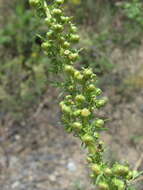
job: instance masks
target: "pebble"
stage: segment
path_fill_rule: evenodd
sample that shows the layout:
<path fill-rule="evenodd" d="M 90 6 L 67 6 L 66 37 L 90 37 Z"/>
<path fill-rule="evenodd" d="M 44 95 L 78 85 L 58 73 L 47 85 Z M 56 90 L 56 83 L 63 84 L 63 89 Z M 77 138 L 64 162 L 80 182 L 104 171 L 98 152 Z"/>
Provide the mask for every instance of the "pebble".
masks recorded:
<path fill-rule="evenodd" d="M 18 181 L 14 182 L 12 185 L 12 189 L 14 189 L 20 185 L 20 182 Z"/>
<path fill-rule="evenodd" d="M 67 165 L 68 170 L 71 172 L 73 172 L 77 170 L 77 169 L 76 165 L 74 161 L 69 161 Z"/>
<path fill-rule="evenodd" d="M 56 180 L 56 176 L 54 175 L 50 175 L 49 178 L 51 182 L 55 182 Z"/>

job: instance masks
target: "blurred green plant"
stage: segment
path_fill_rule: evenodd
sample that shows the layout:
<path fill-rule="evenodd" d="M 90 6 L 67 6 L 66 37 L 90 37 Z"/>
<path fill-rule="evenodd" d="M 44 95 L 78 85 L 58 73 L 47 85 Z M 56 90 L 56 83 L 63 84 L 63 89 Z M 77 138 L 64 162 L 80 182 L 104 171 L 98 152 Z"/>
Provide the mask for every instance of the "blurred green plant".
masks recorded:
<path fill-rule="evenodd" d="M 76 18 L 75 22 L 80 26 L 80 30 L 85 32 L 81 32 L 81 43 L 80 41 L 82 47 L 88 47 L 82 53 L 81 64 L 85 63 L 84 66 L 90 66 L 100 74 L 107 73 L 111 71 L 114 67 L 114 64 L 111 59 L 112 53 L 115 48 L 120 48 L 124 55 L 124 53 L 129 51 L 133 48 L 137 48 L 141 44 L 143 31 L 141 23 L 143 19 L 143 12 L 142 8 L 143 6 L 143 2 L 139 0 L 124 1 L 112 0 L 113 1 L 105 0 L 102 1 L 98 0 L 83 0 L 82 3 L 76 4 L 71 1 L 67 1 L 70 5 L 68 8 L 72 14 L 74 12 Z M 89 33 L 89 36 L 85 35 L 85 33 Z M 85 41 L 84 46 L 82 45 Z M 102 51 L 102 56 L 100 55 Z"/>
<path fill-rule="evenodd" d="M 133 21 L 134 21 L 142 26 L 140 27 L 143 27 L 143 1 L 139 0 L 132 0 L 130 1 L 121 3 L 121 7 L 124 9 L 124 13 L 128 16 L 127 17 Z"/>
<path fill-rule="evenodd" d="M 74 182 L 72 190 L 85 190 L 86 189 L 80 180 L 78 180 Z"/>
<path fill-rule="evenodd" d="M 43 56 L 40 49 L 41 41 L 40 37 L 34 35 L 34 31 L 37 30 L 41 33 L 44 33 L 45 28 L 40 28 L 41 22 L 38 17 L 36 18 L 34 17 L 33 12 L 29 8 L 28 1 L 22 1 L 16 0 L 9 5 L 11 8 L 9 11 L 9 20 L 4 15 L 3 20 L 3 25 L 0 30 L 0 50 L 1 48 L 0 56 L 1 60 L 0 73 L 0 113 L 7 113 L 11 114 L 17 120 L 22 119 L 29 114 L 28 110 L 30 111 L 31 109 L 36 107 L 41 100 L 41 96 L 42 97 L 47 88 L 48 80 L 48 59 Z"/>
<path fill-rule="evenodd" d="M 33 34 L 35 28 L 38 28 L 39 22 L 39 21 L 34 18 L 33 15 L 33 14 L 30 9 L 27 8 L 27 1 L 21 1 L 15 0 L 10 7 L 9 14 L 10 19 L 7 20 L 6 16 L 5 18 L 5 13 L 2 14 L 4 14 L 3 19 L 3 27 L 1 27 L 0 32 L 0 45 L 4 48 L 3 53 L 7 53 L 8 52 L 13 57 L 21 55 L 29 57 L 29 56 L 31 53 L 32 47 L 34 40 Z"/>

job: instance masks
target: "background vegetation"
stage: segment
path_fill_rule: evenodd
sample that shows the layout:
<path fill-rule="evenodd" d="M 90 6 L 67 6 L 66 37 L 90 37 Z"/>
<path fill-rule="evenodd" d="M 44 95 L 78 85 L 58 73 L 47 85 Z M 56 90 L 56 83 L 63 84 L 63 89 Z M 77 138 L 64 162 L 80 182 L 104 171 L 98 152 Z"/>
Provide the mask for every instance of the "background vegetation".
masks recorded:
<path fill-rule="evenodd" d="M 48 83 L 48 77 L 50 69 L 48 66 L 48 58 L 42 54 L 40 49 L 41 41 L 40 37 L 35 35 L 35 31 L 42 33 L 46 32 L 46 26 L 44 29 L 40 20 L 34 16 L 34 12 L 30 8 L 27 0 L 25 1 L 18 1 L 14 0 L 13 2 L 8 1 L 0 6 L 3 16 L 1 19 L 0 42 L 1 56 L 0 79 L 0 87 L 1 91 L 0 95 L 1 105 L 1 113 L 11 113 L 16 120 L 22 118 L 24 114 L 28 113 L 27 110 L 30 110 L 40 103 L 41 98 L 46 91 Z M 133 48 L 138 48 L 141 43 L 142 30 L 143 26 L 142 17 L 142 2 L 135 0 L 131 2 L 113 1 L 102 0 L 105 2 L 91 0 L 87 1 L 74 0 L 72 1 L 67 1 L 67 14 L 74 14 L 76 24 L 78 24 L 81 38 L 80 46 L 85 48 L 82 52 L 82 58 L 79 63 L 87 68 L 90 64 L 93 67 L 97 74 L 102 75 L 111 72 L 115 65 L 110 58 L 114 49 L 116 48 L 120 48 L 123 54 Z M 9 17 L 4 14 L 8 11 Z"/>
<path fill-rule="evenodd" d="M 113 0 L 67 0 L 65 6 L 68 15 L 74 15 L 74 21 L 78 26 L 81 39 L 79 47 L 84 48 L 81 53 L 82 57 L 78 65 L 87 67 L 90 65 L 99 76 L 99 84 L 102 88 L 107 90 L 105 93 L 116 98 L 109 98 L 117 110 L 120 103 L 132 103 L 137 94 L 141 94 L 141 90 L 143 86 L 143 70 L 141 58 L 138 57 L 138 53 L 141 52 L 143 31 L 143 2 L 139 0 L 123 1 Z M 1 18 L 0 16 L 0 103 L 0 114 L 2 134 L 4 133 L 3 130 L 7 129 L 11 132 L 18 126 L 22 126 L 25 128 L 35 113 L 39 113 L 46 106 L 45 97 L 51 100 L 51 104 L 55 102 L 56 95 L 57 93 L 53 91 L 49 94 L 47 94 L 50 85 L 54 80 L 51 76 L 51 72 L 56 72 L 51 70 L 47 56 L 41 52 L 41 38 L 34 33 L 46 33 L 47 30 L 43 23 L 35 16 L 34 11 L 30 8 L 27 0 L 21 1 L 17 0 L 11 1 L 7 0 L 0 3 Z M 137 134 L 131 136 L 131 143 L 138 143 L 142 140 L 142 136 L 137 133 Z M 57 124 L 57 119 L 52 116 L 55 121 L 54 125 Z M 77 189 L 80 189 L 80 185 L 77 185 Z M 33 125 L 29 124 L 31 130 Z"/>

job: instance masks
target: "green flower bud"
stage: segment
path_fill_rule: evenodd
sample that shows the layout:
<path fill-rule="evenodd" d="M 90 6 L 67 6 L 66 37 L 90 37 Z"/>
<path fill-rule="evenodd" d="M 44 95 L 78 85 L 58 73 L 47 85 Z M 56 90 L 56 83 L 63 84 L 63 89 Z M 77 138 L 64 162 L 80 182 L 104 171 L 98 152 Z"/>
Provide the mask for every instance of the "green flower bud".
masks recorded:
<path fill-rule="evenodd" d="M 72 96 L 70 95 L 68 95 L 64 97 L 66 98 L 64 99 L 68 100 L 72 99 Z"/>
<path fill-rule="evenodd" d="M 49 50 L 47 49 L 51 48 L 51 44 L 50 44 L 47 42 L 43 42 L 41 45 L 41 47 L 45 50 Z"/>
<path fill-rule="evenodd" d="M 50 26 L 52 22 L 50 18 L 45 18 L 45 23 L 49 26 Z"/>
<path fill-rule="evenodd" d="M 109 185 L 105 182 L 100 182 L 98 185 L 98 189 L 101 190 L 109 190 Z"/>
<path fill-rule="evenodd" d="M 68 105 L 74 105 L 74 102 L 73 101 L 69 99 L 67 102 Z"/>
<path fill-rule="evenodd" d="M 78 131 L 80 131 L 82 128 L 82 124 L 78 122 L 74 122 L 71 126 L 72 128 Z"/>
<path fill-rule="evenodd" d="M 88 79 L 92 77 L 93 75 L 93 73 L 91 69 L 85 69 L 83 72 L 84 78 Z"/>
<path fill-rule="evenodd" d="M 70 43 L 66 41 L 65 41 L 63 45 L 64 48 L 69 48 L 70 47 Z"/>
<path fill-rule="evenodd" d="M 94 143 L 94 138 L 91 136 L 87 134 L 86 133 L 83 137 L 82 135 L 82 140 L 86 145 L 90 145 Z"/>
<path fill-rule="evenodd" d="M 39 5 L 40 1 L 38 0 L 29 0 L 29 4 L 33 7 L 37 7 Z"/>
<path fill-rule="evenodd" d="M 52 14 L 55 15 L 61 15 L 62 14 L 62 10 L 60 9 L 55 8 L 52 10 Z"/>
<path fill-rule="evenodd" d="M 55 24 L 53 27 L 53 30 L 55 30 L 59 32 L 61 32 L 63 30 L 63 26 L 59 24 Z"/>
<path fill-rule="evenodd" d="M 96 89 L 95 85 L 91 84 L 87 87 L 87 90 L 90 92 L 97 90 Z"/>
<path fill-rule="evenodd" d="M 72 112 L 70 107 L 65 105 L 62 105 L 61 108 L 63 112 L 67 114 L 71 114 L 71 112 Z"/>
<path fill-rule="evenodd" d="M 70 37 L 70 41 L 73 42 L 78 42 L 80 38 L 79 35 L 75 34 L 71 34 Z"/>
<path fill-rule="evenodd" d="M 62 100 L 59 104 L 61 107 L 65 104 L 64 100 L 63 102 Z"/>
<path fill-rule="evenodd" d="M 97 96 L 101 95 L 102 91 L 101 89 L 97 88 L 96 87 L 95 94 Z"/>
<path fill-rule="evenodd" d="M 71 61 L 76 61 L 77 60 L 79 56 L 78 53 L 70 53 L 72 54 L 68 54 L 70 55 L 68 56 Z"/>
<path fill-rule="evenodd" d="M 79 71 L 75 71 L 74 75 L 74 79 L 80 82 L 84 81 L 83 80 L 83 76 Z"/>
<path fill-rule="evenodd" d="M 121 171 L 120 171 L 122 176 L 127 176 L 129 173 L 129 168 L 126 166 L 124 166 Z"/>
<path fill-rule="evenodd" d="M 77 117 L 81 114 L 81 110 L 77 110 L 73 112 L 73 114 L 76 118 Z"/>
<path fill-rule="evenodd" d="M 104 106 L 107 102 L 107 99 L 103 98 L 105 99 L 96 100 L 96 108 L 100 108 Z"/>
<path fill-rule="evenodd" d="M 113 169 L 113 173 L 118 176 L 123 176 L 121 177 L 126 176 L 127 176 L 129 172 L 129 168 L 127 166 L 119 165 L 121 164 L 116 164 Z"/>
<path fill-rule="evenodd" d="M 60 37 L 58 38 L 60 39 L 58 39 L 61 44 L 63 44 L 65 42 L 65 38 L 62 36 Z"/>
<path fill-rule="evenodd" d="M 104 120 L 100 119 L 96 119 L 98 120 L 95 120 L 95 126 L 98 128 L 102 128 L 104 125 Z"/>
<path fill-rule="evenodd" d="M 72 85 L 71 85 L 68 87 L 69 91 L 73 91 L 74 90 L 74 86 Z"/>
<path fill-rule="evenodd" d="M 88 146 L 88 151 L 90 154 L 94 154 L 97 153 L 97 147 L 95 145 L 92 145 Z"/>
<path fill-rule="evenodd" d="M 52 35 L 54 34 L 53 31 L 50 31 L 46 33 L 46 34 L 49 39 L 54 36 Z"/>
<path fill-rule="evenodd" d="M 97 139 L 99 139 L 99 133 L 95 132 L 94 133 L 94 137 Z"/>
<path fill-rule="evenodd" d="M 66 22 L 70 21 L 70 18 L 66 16 L 61 16 L 61 21 Z"/>
<path fill-rule="evenodd" d="M 75 70 L 73 66 L 67 65 L 65 65 L 64 70 L 66 73 L 73 75 Z"/>
<path fill-rule="evenodd" d="M 87 117 L 92 113 L 88 110 L 90 109 L 85 108 L 81 110 L 81 116 L 83 117 Z"/>
<path fill-rule="evenodd" d="M 71 27 L 71 31 L 72 33 L 76 33 L 77 31 L 77 27 L 73 25 Z"/>
<path fill-rule="evenodd" d="M 105 168 L 104 171 L 105 176 L 112 176 L 112 170 L 109 168 Z"/>
<path fill-rule="evenodd" d="M 101 167 L 97 164 L 92 164 L 91 167 L 92 172 L 96 175 L 96 176 L 101 174 Z"/>
<path fill-rule="evenodd" d="M 56 2 L 58 5 L 62 5 L 64 2 L 64 0 L 56 0 Z"/>
<path fill-rule="evenodd" d="M 78 103 L 83 103 L 85 101 L 85 97 L 82 95 L 78 95 L 75 97 L 75 101 Z"/>
<path fill-rule="evenodd" d="M 131 180 L 133 177 L 133 172 L 131 170 L 126 177 L 127 180 Z"/>

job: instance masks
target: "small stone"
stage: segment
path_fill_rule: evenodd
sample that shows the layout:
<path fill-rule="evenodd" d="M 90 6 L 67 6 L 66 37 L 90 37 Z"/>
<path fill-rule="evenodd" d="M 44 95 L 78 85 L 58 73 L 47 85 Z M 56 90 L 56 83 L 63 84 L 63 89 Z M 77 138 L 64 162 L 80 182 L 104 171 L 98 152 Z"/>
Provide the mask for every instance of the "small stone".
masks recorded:
<path fill-rule="evenodd" d="M 15 135 L 15 139 L 18 140 L 20 140 L 21 136 L 20 138 L 20 135 Z"/>
<path fill-rule="evenodd" d="M 12 189 L 14 189 L 20 185 L 20 182 L 18 181 L 14 182 L 12 185 Z"/>
<path fill-rule="evenodd" d="M 76 164 L 72 161 L 69 161 L 69 163 L 67 165 L 68 170 L 71 172 L 73 172 L 77 170 Z"/>
<path fill-rule="evenodd" d="M 50 175 L 49 178 L 51 182 L 55 182 L 56 180 L 56 176 L 54 175 Z"/>

